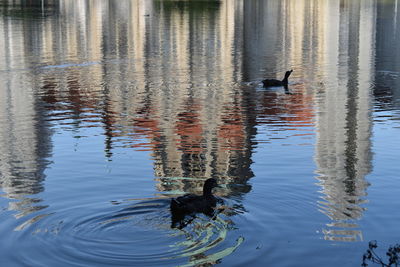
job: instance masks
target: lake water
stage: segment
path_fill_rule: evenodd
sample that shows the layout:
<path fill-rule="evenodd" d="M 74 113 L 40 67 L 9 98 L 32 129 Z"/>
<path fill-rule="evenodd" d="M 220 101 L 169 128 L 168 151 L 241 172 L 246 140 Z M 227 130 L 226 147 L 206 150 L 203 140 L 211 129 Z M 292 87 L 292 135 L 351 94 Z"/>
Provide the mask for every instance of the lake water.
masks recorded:
<path fill-rule="evenodd" d="M 400 0 L 223 0 L 219 1 L 115 0 L 79 0 L 3 1 L 0 5 L 0 258 L 3 266 L 207 266 L 359 266 L 370 240 L 378 240 L 378 253 L 384 257 L 386 249 L 400 241 L 400 163 Z M 205 178 L 215 177 L 221 186 L 214 193 L 225 201 L 214 218 L 199 213 L 184 229 L 171 228 L 170 198 L 187 193 L 200 193 Z M 288 88 L 262 88 L 261 79 L 282 78 L 285 70 L 293 69 Z"/>

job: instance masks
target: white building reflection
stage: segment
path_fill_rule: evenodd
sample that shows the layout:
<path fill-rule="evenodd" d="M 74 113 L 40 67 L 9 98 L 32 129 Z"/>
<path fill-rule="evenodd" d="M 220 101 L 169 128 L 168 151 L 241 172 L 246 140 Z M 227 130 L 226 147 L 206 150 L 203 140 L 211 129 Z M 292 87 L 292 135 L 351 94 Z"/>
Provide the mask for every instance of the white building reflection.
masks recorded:
<path fill-rule="evenodd" d="M 44 190 L 42 183 L 45 177 L 44 172 L 49 163 L 47 159 L 50 155 L 52 150 L 51 141 L 51 131 L 46 120 L 46 112 L 41 102 L 37 100 L 34 87 L 36 81 L 32 75 L 27 75 L 25 70 L 30 67 L 31 50 L 26 48 L 32 43 L 41 42 L 42 32 L 38 32 L 36 27 L 29 28 L 32 32 L 28 35 L 21 34 L 21 28 L 26 27 L 30 21 L 15 21 L 6 16 L 0 16 L 0 58 L 4 59 L 0 64 L 0 140 L 0 187 L 6 198 L 18 200 L 9 202 L 9 209 L 20 211 L 14 216 L 19 217 L 43 208 L 38 202 L 42 201 L 34 196 Z"/>
<path fill-rule="evenodd" d="M 321 51 L 325 55 L 331 55 L 326 59 L 329 63 L 321 71 L 326 90 L 319 91 L 316 96 L 316 116 L 317 138 L 315 160 L 318 167 L 318 179 L 322 188 L 323 197 L 319 204 L 321 211 L 331 218 L 332 222 L 327 224 L 327 228 L 322 230 L 326 239 L 333 240 L 349 241 L 362 240 L 362 232 L 357 227 L 357 220 L 361 219 L 365 208 L 367 183 L 365 177 L 371 170 L 371 161 L 372 157 L 371 148 L 371 119 L 372 97 L 371 86 L 373 82 L 376 11 L 376 1 L 330 1 L 329 14 L 326 19 L 325 23 L 329 31 L 325 36 L 324 43 L 329 44 Z"/>
<path fill-rule="evenodd" d="M 319 209 L 331 219 L 322 230 L 325 239 L 332 240 L 352 241 L 362 239 L 362 232 L 358 229 L 357 220 L 362 218 L 365 207 L 367 183 L 365 177 L 371 170 L 371 123 L 372 93 L 371 86 L 374 74 L 376 11 L 376 1 L 352 1 L 338 0 L 336 1 L 246 1 L 244 6 L 245 40 L 252 40 L 244 43 L 244 78 L 250 81 L 277 71 L 282 72 L 289 68 L 295 69 L 295 73 L 305 81 L 316 81 L 307 88 L 302 89 L 301 98 L 293 101 L 304 104 L 303 110 L 308 110 L 307 104 L 314 103 L 312 117 L 306 113 L 297 116 L 305 122 L 311 120 L 315 121 L 316 137 L 315 161 L 317 165 L 317 178 L 322 189 L 322 199 L 319 203 Z M 260 57 L 257 63 L 253 63 L 256 56 Z"/>

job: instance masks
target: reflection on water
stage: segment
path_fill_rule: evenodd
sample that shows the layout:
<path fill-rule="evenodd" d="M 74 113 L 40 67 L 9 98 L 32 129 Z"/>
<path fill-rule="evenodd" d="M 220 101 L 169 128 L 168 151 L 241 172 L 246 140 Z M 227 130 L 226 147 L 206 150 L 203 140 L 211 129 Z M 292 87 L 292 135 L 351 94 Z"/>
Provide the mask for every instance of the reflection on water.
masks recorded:
<path fill-rule="evenodd" d="M 59 214 L 61 203 L 48 201 L 38 196 L 47 194 L 44 182 L 50 164 L 58 165 L 60 161 L 71 162 L 71 158 L 61 156 L 58 162 L 51 162 L 54 150 L 63 150 L 65 144 L 56 137 L 68 132 L 76 140 L 102 139 L 87 152 L 90 157 L 100 151 L 108 163 L 119 164 L 117 153 L 150 153 L 157 189 L 161 197 L 200 192 L 204 178 L 214 177 L 225 186 L 217 191 L 219 195 L 234 202 L 234 206 L 244 210 L 243 201 L 257 185 L 255 172 L 254 153 L 268 154 L 264 145 L 282 141 L 284 145 L 315 146 L 314 158 L 320 195 L 317 208 L 326 216 L 322 232 L 326 240 L 341 241 L 358 241 L 364 239 L 359 224 L 364 215 L 368 200 L 366 175 L 372 172 L 371 135 L 374 121 L 399 120 L 391 112 L 385 120 L 373 116 L 372 109 L 385 112 L 399 109 L 399 52 L 398 1 L 350 0 L 319 1 L 315 0 L 293 1 L 158 1 L 142 0 L 98 1 L 86 0 L 49 2 L 12 1 L 0 6 L 0 72 L 0 182 L 4 198 L 10 199 L 8 210 L 18 210 L 17 218 L 27 217 L 14 228 L 23 232 L 31 225 L 38 225 L 37 235 L 44 228 L 55 229 L 69 247 L 73 242 L 62 234 L 71 229 L 84 234 L 87 227 L 92 230 L 80 245 L 88 245 L 90 259 L 95 261 L 97 252 L 92 238 L 99 234 L 106 240 L 108 230 L 117 230 L 122 238 L 124 231 L 145 231 L 138 228 L 128 230 L 132 220 L 149 220 L 135 212 L 126 217 L 113 210 L 98 210 L 101 220 L 94 215 L 81 225 L 64 224 L 65 219 Z M 242 236 L 231 237 L 236 213 L 232 212 L 210 222 L 200 216 L 186 233 L 179 233 L 185 240 L 175 240 L 173 252 L 187 258 L 190 264 L 215 263 L 233 252 L 244 240 Z M 259 83 L 264 77 L 281 78 L 285 71 L 294 68 L 289 85 L 290 95 L 282 88 L 264 89 Z M 134 255 L 125 250 L 115 258 L 143 257 L 152 255 Z M 164 245 L 171 243 L 169 230 L 162 233 Z M 169 224 L 162 213 L 155 228 Z M 275 157 L 284 158 L 290 150 L 281 149 Z M 108 188 L 104 184 L 98 195 L 108 195 Z M 89 166 L 83 161 L 82 168 L 95 169 L 102 165 Z M 72 218 L 80 218 L 80 213 L 66 212 Z M 152 262 L 156 264 L 162 255 L 156 254 Z M 271 172 L 280 170 L 281 166 L 271 166 Z M 93 202 L 89 195 L 81 202 Z M 155 217 L 157 208 L 153 208 L 149 214 Z M 109 251 L 116 250 L 110 241 Z M 142 245 L 125 241 L 130 246 Z M 277 224 L 292 224 L 280 220 Z M 282 191 L 282 200 L 288 196 Z M 148 247 L 157 245 L 148 241 Z M 214 251 L 217 244 L 223 248 Z M 290 174 L 297 176 L 297 169 Z M 292 194 L 301 195 L 301 190 Z"/>
<path fill-rule="evenodd" d="M 262 109 L 271 114 L 272 112 L 279 116 L 278 123 L 282 123 L 288 114 L 298 115 L 289 117 L 293 123 L 299 117 L 298 125 L 307 126 L 307 123 L 315 123 L 317 136 L 315 160 L 317 164 L 318 179 L 323 195 L 319 204 L 320 210 L 332 220 L 323 231 L 325 239 L 332 240 L 352 241 L 362 239 L 362 234 L 354 220 L 361 219 L 363 213 L 367 186 L 365 177 L 371 170 L 371 95 L 370 89 L 374 72 L 374 62 L 375 28 L 377 7 L 375 1 L 335 1 L 327 3 L 319 1 L 276 2 L 272 1 L 254 1 L 244 6 L 256 14 L 245 18 L 245 25 L 259 25 L 245 30 L 246 37 L 245 50 L 244 62 L 249 62 L 245 77 L 249 80 L 258 79 L 260 71 L 267 74 L 287 68 L 289 61 L 295 70 L 294 74 L 315 83 L 308 84 L 309 88 L 300 89 L 302 85 L 291 85 L 295 92 L 294 96 L 281 96 L 271 93 L 263 97 Z M 283 109 L 279 111 L 279 104 L 288 101 Z M 277 10 L 285 16 L 272 16 Z M 254 62 L 254 58 L 262 54 L 261 58 Z M 276 117 L 267 122 L 272 124 Z M 307 95 L 309 89 L 315 90 Z M 260 118 L 268 117 L 263 114 Z"/>
<path fill-rule="evenodd" d="M 371 133 L 371 97 L 370 88 L 372 76 L 374 72 L 373 55 L 375 28 L 374 21 L 366 18 L 375 18 L 376 6 L 375 2 L 351 2 L 348 6 L 344 6 L 337 10 L 341 15 L 330 22 L 337 25 L 338 34 L 333 37 L 337 40 L 331 43 L 331 49 L 337 53 L 336 63 L 321 70 L 325 77 L 326 83 L 335 90 L 321 90 L 317 95 L 317 141 L 315 158 L 318 166 L 318 178 L 324 195 L 320 205 L 321 211 L 331 218 L 332 223 L 327 224 L 328 228 L 323 230 L 326 239 L 333 240 L 354 241 L 363 237 L 355 221 L 362 218 L 365 200 L 367 184 L 365 177 L 371 170 L 371 160 L 372 156 L 370 139 Z"/>
<path fill-rule="evenodd" d="M 51 258 L 50 263 L 76 263 L 77 259 L 84 259 L 84 263 L 94 263 L 98 266 L 120 265 L 125 266 L 129 265 L 160 266 L 193 266 L 199 264 L 210 264 L 217 263 L 222 258 L 232 253 L 244 240 L 242 236 L 236 239 L 230 238 L 228 234 L 234 227 L 234 223 L 225 214 L 219 214 L 212 221 L 206 217 L 198 216 L 187 228 L 178 231 L 170 229 L 169 201 L 165 199 L 154 199 L 152 200 L 125 200 L 108 207 L 97 207 L 95 214 L 79 215 L 72 210 L 67 209 L 63 210 L 68 216 L 57 213 L 46 216 L 37 219 L 35 230 L 31 234 L 40 245 L 28 249 L 33 253 Z M 24 255 L 15 262 L 21 263 L 32 261 Z M 21 226 L 16 230 L 22 230 L 34 221 L 30 221 Z M 44 245 L 47 249 L 45 251 L 41 250 Z M 159 246 L 160 242 L 166 248 Z"/>
<path fill-rule="evenodd" d="M 376 72 L 374 73 L 375 83 L 373 90 L 374 96 L 378 100 L 376 104 L 378 109 L 384 111 L 394 109 L 398 109 L 400 105 L 400 81 L 399 77 L 400 63 L 400 52 L 398 48 L 398 44 L 400 40 L 400 28 L 398 24 L 400 20 L 400 7 L 397 1 L 386 1 L 377 3 L 376 38 L 376 57 L 375 64 Z"/>
<path fill-rule="evenodd" d="M 33 90 L 26 90 L 22 93 L 19 89 L 30 83 L 34 84 L 36 82 L 29 78 L 7 73 L 2 76 L 0 83 L 0 138 L 1 142 L 0 149 L 0 186 L 6 198 L 19 200 L 9 202 L 9 209 L 21 211 L 15 215 L 18 218 L 41 209 L 45 207 L 37 203 L 42 201 L 34 196 L 44 190 L 42 183 L 46 176 L 44 173 L 50 162 L 46 159 L 51 156 L 52 148 L 52 140 L 51 142 L 52 131 L 46 121 L 47 114 L 43 102 L 35 98 L 35 94 Z"/>

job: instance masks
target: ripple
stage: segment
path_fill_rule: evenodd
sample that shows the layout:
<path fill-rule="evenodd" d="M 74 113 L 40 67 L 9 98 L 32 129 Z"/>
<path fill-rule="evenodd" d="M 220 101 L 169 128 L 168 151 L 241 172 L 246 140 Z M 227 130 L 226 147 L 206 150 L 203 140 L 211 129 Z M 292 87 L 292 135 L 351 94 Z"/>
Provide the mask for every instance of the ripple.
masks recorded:
<path fill-rule="evenodd" d="M 94 262 L 98 266 L 123 266 L 139 264 L 142 266 L 167 265 L 190 266 L 207 263 L 216 263 L 226 256 L 234 252 L 245 240 L 241 237 L 233 237 L 234 223 L 227 215 L 221 213 L 212 218 L 202 215 L 196 216 L 190 224 L 182 230 L 172 229 L 169 207 L 170 199 L 152 199 L 133 203 L 129 201 L 114 201 L 111 205 L 101 208 L 91 206 L 87 207 L 73 208 L 52 214 L 38 215 L 21 224 L 17 229 L 23 232 L 21 242 L 26 238 L 28 234 L 33 234 L 40 244 L 34 246 L 33 251 L 26 255 L 21 255 L 20 259 L 27 263 L 34 263 L 38 257 L 49 259 L 46 264 L 69 265 L 80 265 Z"/>

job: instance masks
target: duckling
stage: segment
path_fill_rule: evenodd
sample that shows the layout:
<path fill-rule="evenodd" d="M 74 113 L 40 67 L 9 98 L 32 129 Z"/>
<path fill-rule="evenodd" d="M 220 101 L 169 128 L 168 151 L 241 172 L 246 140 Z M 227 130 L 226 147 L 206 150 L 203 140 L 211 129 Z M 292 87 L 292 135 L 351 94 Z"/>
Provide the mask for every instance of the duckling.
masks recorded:
<path fill-rule="evenodd" d="M 264 87 L 285 86 L 283 87 L 287 88 L 288 83 L 288 79 L 291 74 L 294 71 L 292 70 L 288 71 L 286 71 L 285 75 L 283 80 L 270 79 L 266 79 L 262 81 Z"/>
<path fill-rule="evenodd" d="M 217 202 L 222 201 L 212 195 L 212 189 L 218 186 L 216 179 L 210 178 L 205 181 L 203 188 L 203 195 L 199 195 L 187 194 L 171 200 L 170 207 L 172 218 L 172 223 L 171 227 L 174 228 L 176 227 L 177 223 L 179 223 L 179 228 L 182 229 L 185 225 L 183 221 L 186 215 L 192 215 L 196 213 L 203 213 L 210 217 L 214 215 L 214 209 L 216 206 Z"/>

